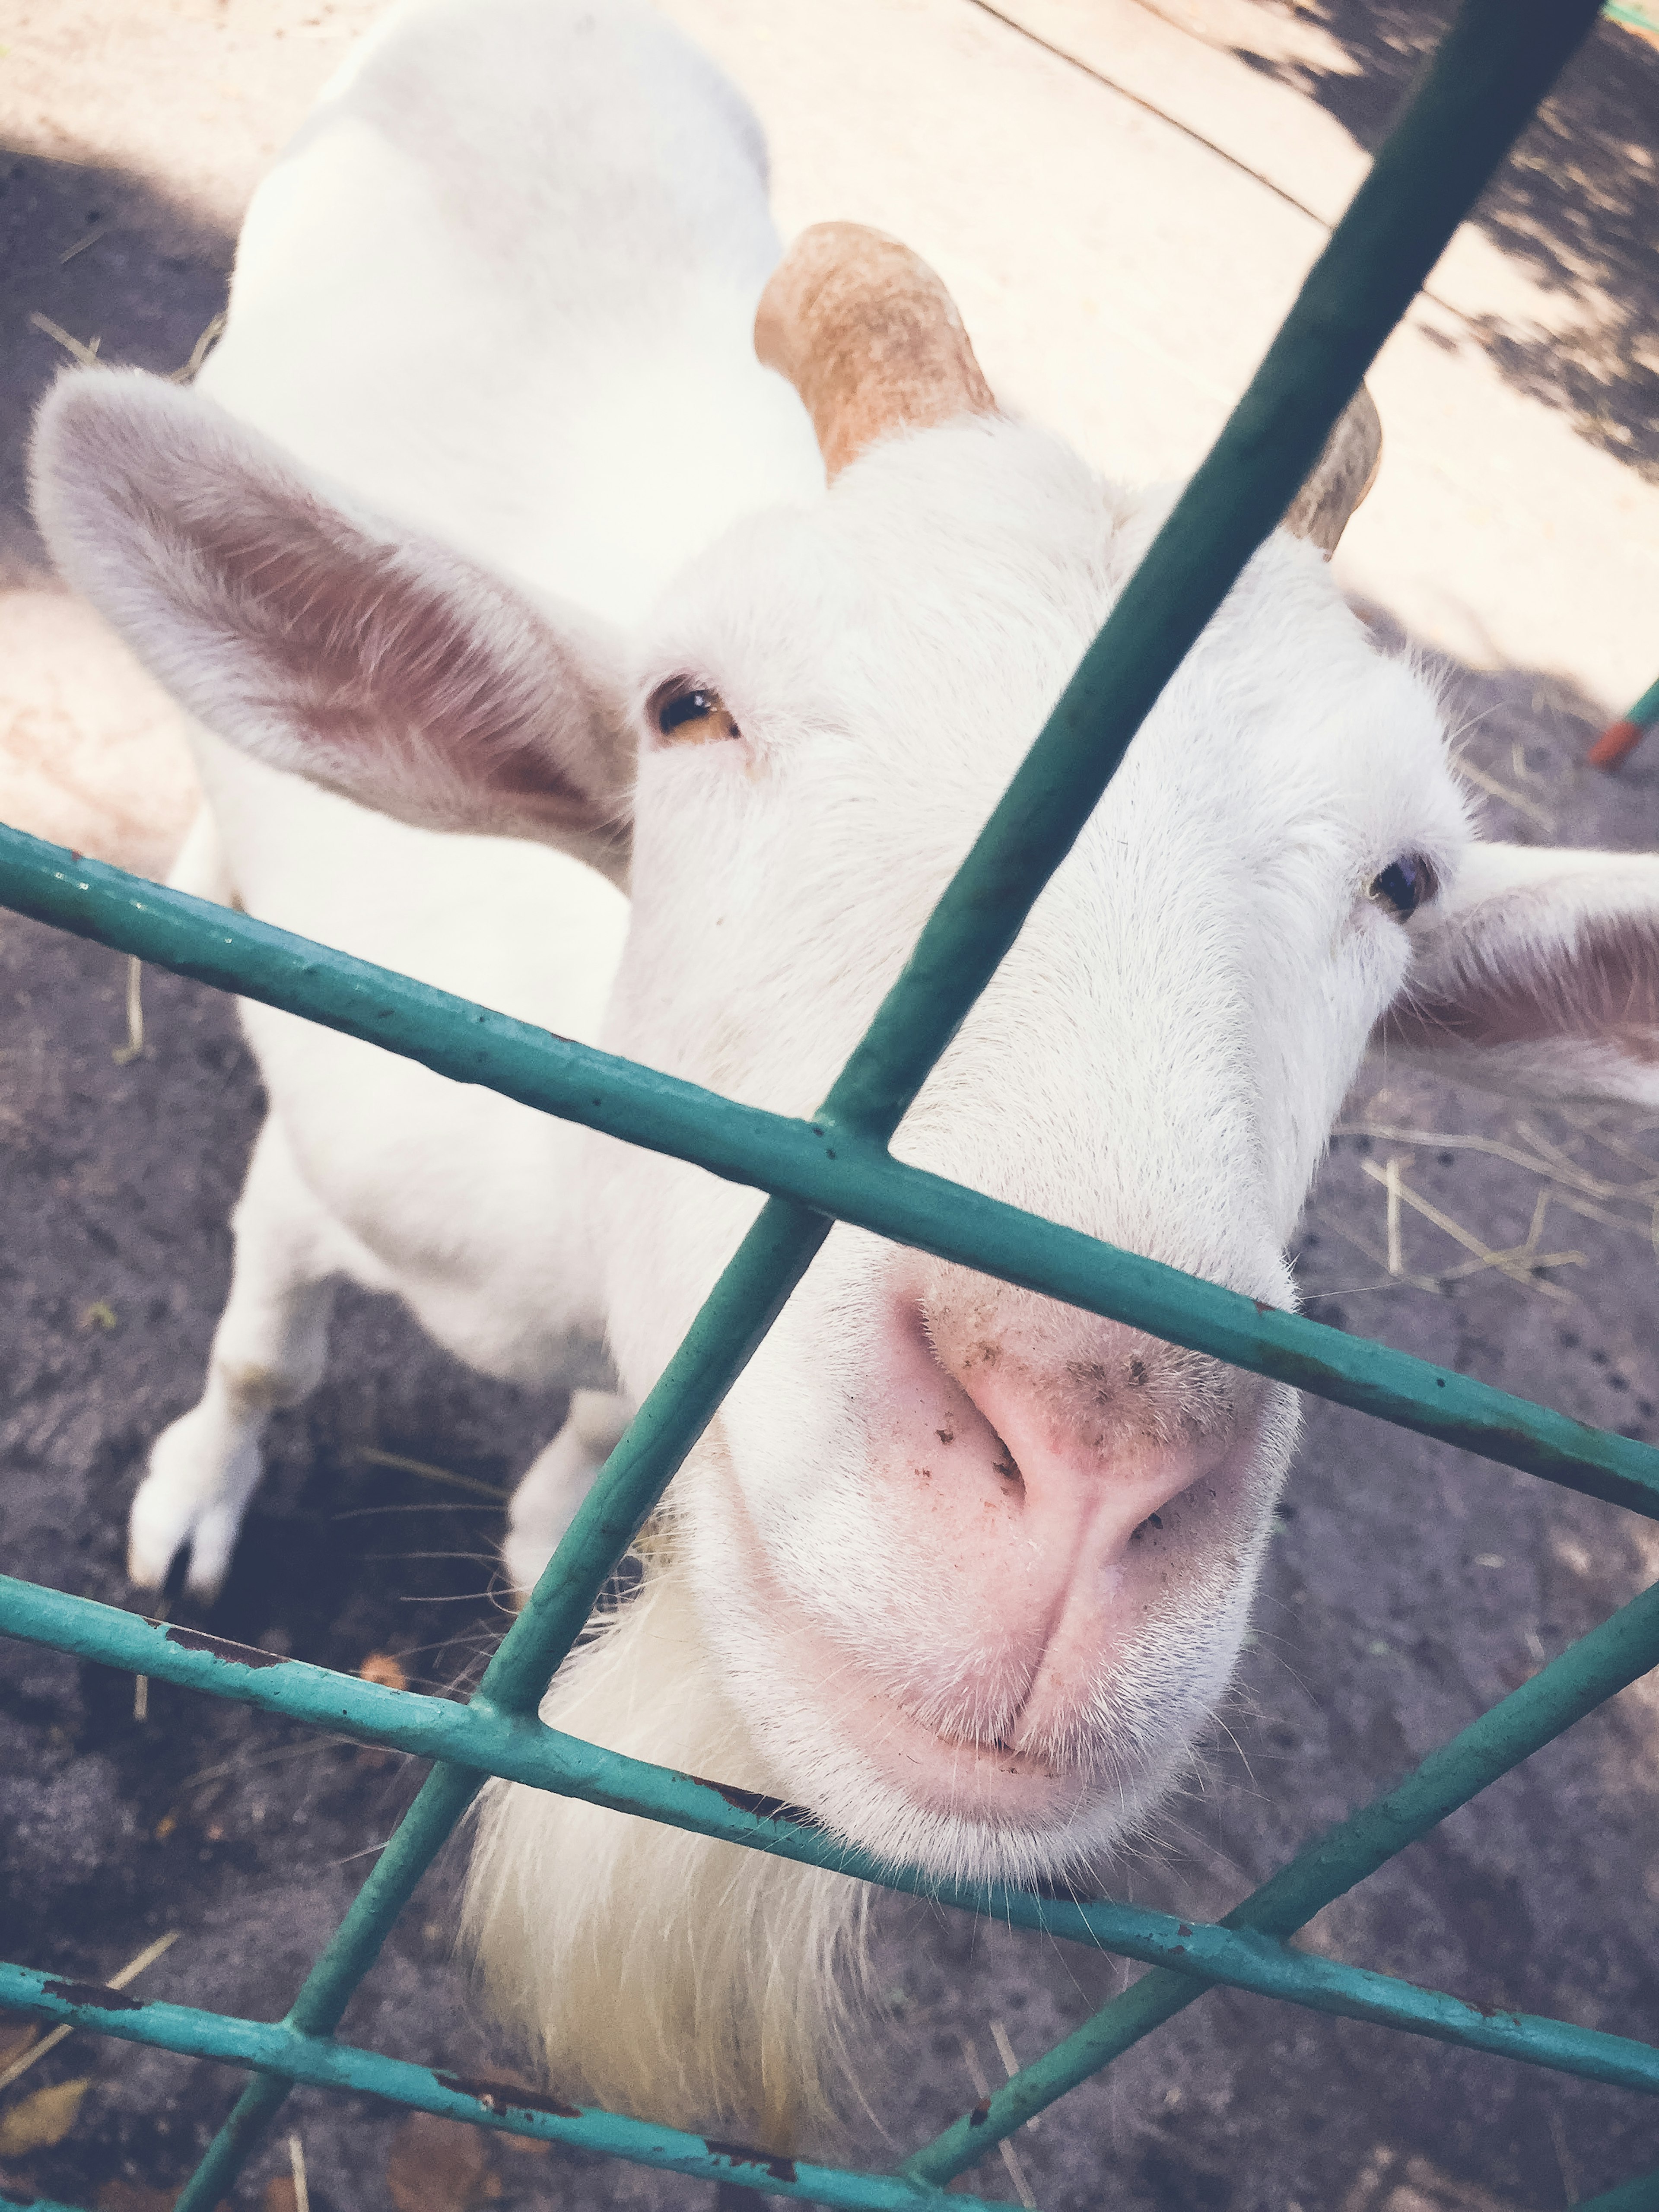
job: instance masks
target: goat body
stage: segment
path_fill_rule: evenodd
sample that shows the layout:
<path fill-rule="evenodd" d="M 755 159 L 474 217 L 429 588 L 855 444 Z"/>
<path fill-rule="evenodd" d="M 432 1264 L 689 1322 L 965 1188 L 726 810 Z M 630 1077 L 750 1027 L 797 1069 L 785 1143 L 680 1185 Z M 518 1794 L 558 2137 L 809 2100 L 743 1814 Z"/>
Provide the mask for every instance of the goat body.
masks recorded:
<path fill-rule="evenodd" d="M 240 246 L 227 335 L 193 392 L 105 370 L 69 376 L 46 404 L 36 447 L 36 507 L 59 562 L 191 711 L 209 802 L 179 879 L 286 927 L 748 1101 L 804 1114 L 820 1099 L 1158 523 L 1163 502 L 1103 483 L 1052 436 L 999 414 L 938 283 L 873 234 L 811 234 L 778 276 L 757 127 L 711 64 L 634 0 L 406 0 L 337 82 L 257 195 Z M 560 1674 L 546 1716 L 614 1747 L 801 1802 L 867 1850 L 967 1876 L 1073 1877 L 1134 1825 L 1181 1771 L 1232 1668 L 1295 1420 L 1291 1394 L 1190 1352 L 840 1227 L 688 1462 L 647 1548 L 644 1588 Z M 1311 544 L 1280 532 L 1262 547 L 1152 714 L 1109 792 L 899 1132 L 902 1158 L 1278 1304 L 1294 1297 L 1284 1251 L 1331 1126 L 1369 1041 L 1535 1094 L 1659 1101 L 1659 864 L 1474 843 L 1431 692 L 1374 648 Z M 514 1497 L 507 1565 L 527 1585 L 755 1212 L 756 1194 L 562 1125 L 266 1008 L 243 1013 L 272 1102 L 237 1215 L 237 1269 L 200 1404 L 158 1439 L 131 1523 L 134 1578 L 155 1584 L 186 1544 L 198 1590 L 216 1588 L 255 1481 L 264 1419 L 319 1378 L 331 1279 L 398 1292 L 441 1342 L 486 1373 L 574 1389 L 570 1419 Z M 861 1900 L 850 1882 L 512 1786 L 485 1794 L 468 1912 L 497 1998 L 565 2086 L 668 2121 L 739 2118 L 781 2146 L 810 2125 Z"/>

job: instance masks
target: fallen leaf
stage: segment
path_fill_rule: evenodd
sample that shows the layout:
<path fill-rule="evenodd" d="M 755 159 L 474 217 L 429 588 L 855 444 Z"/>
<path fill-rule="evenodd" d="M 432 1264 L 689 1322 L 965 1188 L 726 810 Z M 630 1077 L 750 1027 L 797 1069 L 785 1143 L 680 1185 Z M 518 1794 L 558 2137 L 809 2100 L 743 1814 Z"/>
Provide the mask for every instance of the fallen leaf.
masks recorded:
<path fill-rule="evenodd" d="M 262 2197 L 261 2212 L 298 2212 L 297 2190 L 290 2174 L 278 2174 L 267 2182 Z"/>
<path fill-rule="evenodd" d="M 21 2158 L 59 2144 L 75 2124 L 90 2077 L 82 2077 L 34 2091 L 0 2118 L 0 2159 Z"/>
<path fill-rule="evenodd" d="M 545 2139 L 501 2132 L 497 2135 L 496 2139 L 502 2148 L 514 2153 L 536 2156 L 544 2156 L 550 2154 L 552 2147 L 551 2142 Z"/>
<path fill-rule="evenodd" d="M 0 2015 L 0 2073 L 3 2073 L 13 2063 L 32 2047 L 41 2033 L 39 2026 L 17 2015 Z"/>
<path fill-rule="evenodd" d="M 489 2167 L 488 2147 L 480 2131 L 470 2124 L 416 2112 L 405 2122 L 393 2139 L 386 2169 L 387 2186 L 398 2212 L 471 2212 L 500 2191 Z"/>
<path fill-rule="evenodd" d="M 382 1651 L 374 1651 L 367 1656 L 359 1668 L 360 1679 L 400 1691 L 408 1687 L 408 1676 L 402 1664 L 394 1655 Z"/>

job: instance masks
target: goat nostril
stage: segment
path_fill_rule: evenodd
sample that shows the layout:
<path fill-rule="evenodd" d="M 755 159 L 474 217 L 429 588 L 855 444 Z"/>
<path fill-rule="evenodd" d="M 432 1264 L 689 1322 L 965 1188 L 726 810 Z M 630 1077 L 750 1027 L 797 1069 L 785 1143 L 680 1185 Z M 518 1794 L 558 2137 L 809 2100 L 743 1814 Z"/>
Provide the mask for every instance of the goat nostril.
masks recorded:
<path fill-rule="evenodd" d="M 1130 1541 L 1139 1541 L 1149 1529 L 1162 1530 L 1164 1524 L 1160 1514 L 1154 1512 L 1147 1516 L 1132 1530 Z"/>

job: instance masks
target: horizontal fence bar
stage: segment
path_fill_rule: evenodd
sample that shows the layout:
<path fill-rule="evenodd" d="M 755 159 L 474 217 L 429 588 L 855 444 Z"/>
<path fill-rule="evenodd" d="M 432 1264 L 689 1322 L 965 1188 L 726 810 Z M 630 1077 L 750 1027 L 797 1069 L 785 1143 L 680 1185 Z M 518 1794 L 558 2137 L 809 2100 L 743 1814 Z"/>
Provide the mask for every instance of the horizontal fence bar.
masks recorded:
<path fill-rule="evenodd" d="M 1399 1784 L 1312 1841 L 1220 1923 L 1288 1938 L 1322 1910 L 1610 1697 L 1659 1665 L 1659 1584 L 1638 1595 L 1426 1758 Z M 902 2171 L 940 2183 L 978 2163 L 994 2144 L 1111 2062 L 1204 1993 L 1191 1978 L 1154 1968 L 908 2160 Z"/>
<path fill-rule="evenodd" d="M 1260 1302 L 1039 1218 L 895 1159 L 878 1145 L 833 1127 L 738 1104 L 682 1081 L 574 1042 L 240 915 L 0 827 L 0 902 L 38 919 L 394 1051 L 446 1075 L 793 1200 L 814 1211 L 1000 1277 L 1593 1496 L 1659 1518 L 1659 1449 L 1584 1424 L 1433 1364 Z"/>
<path fill-rule="evenodd" d="M 0 1963 L 0 2007 L 185 2056 L 253 2068 L 286 2081 L 365 2094 L 510 2134 L 557 2143 L 703 2179 L 860 2212 L 915 2212 L 962 2204 L 981 2207 L 982 2200 L 951 2195 L 899 2177 L 819 2166 L 543 2096 L 523 2085 L 465 2076 L 299 2033 L 284 2024 L 260 2022 L 160 2001 L 137 2002 L 101 1985 L 81 1984 L 30 1969 Z"/>
<path fill-rule="evenodd" d="M 1659 2095 L 1659 2051 L 1643 2043 L 1546 2019 L 1490 2010 L 1370 1971 L 1299 1952 L 1254 1929 L 1198 1923 L 1113 1900 L 1042 1897 L 1000 1886 L 947 1883 L 912 1868 L 888 1866 L 836 1840 L 807 1811 L 642 1762 L 550 1729 L 538 1720 L 395 1690 L 164 1625 L 0 1577 L 0 1629 L 83 1656 L 277 1711 L 343 1735 L 466 1765 L 934 1899 L 1030 1929 L 1174 1968 L 1177 1972 L 1609 2082 Z M 1654 1631 L 1659 1591 L 1652 1591 L 1594 1635 L 1620 1629 L 1634 1678 L 1648 1653 L 1629 1647 Z"/>

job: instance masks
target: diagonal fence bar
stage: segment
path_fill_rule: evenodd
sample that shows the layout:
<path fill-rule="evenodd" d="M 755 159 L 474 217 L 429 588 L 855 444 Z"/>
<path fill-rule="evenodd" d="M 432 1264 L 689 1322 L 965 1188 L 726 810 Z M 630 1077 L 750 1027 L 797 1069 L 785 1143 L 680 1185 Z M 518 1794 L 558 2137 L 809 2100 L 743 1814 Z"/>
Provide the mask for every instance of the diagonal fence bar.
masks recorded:
<path fill-rule="evenodd" d="M 909 962 L 825 1104 L 830 1118 L 889 1134 L 1017 936 L 1036 894 L 1072 847 L 1081 823 L 1077 799 L 1097 800 L 1147 713 L 1249 558 L 1289 507 L 1372 361 L 1536 106 L 1595 21 L 1599 0 L 1465 0 L 1222 432 L 1142 560 L 968 858 L 923 929 Z"/>
<path fill-rule="evenodd" d="M 1115 1934 L 1107 1948 L 1140 1955 L 1190 1958 L 1194 1971 L 1267 1996 L 1285 1999 L 1322 2013 L 1389 2026 L 1431 2039 L 1659 2097 L 1659 2048 L 1560 2021 L 1472 2006 L 1452 1996 L 1313 1954 L 1292 1952 L 1272 1938 L 1126 1907 L 1093 1908 L 1109 1920 L 1154 1923 L 1144 1935 Z M 258 2067 L 286 2089 L 296 2081 L 334 2081 L 337 2046 L 330 2034 L 307 2034 L 290 2021 L 256 2022 L 158 2000 L 135 2000 L 97 1984 L 80 1984 L 27 1967 L 0 1964 L 0 2005 L 38 2017 L 191 2056 Z M 488 2094 L 516 2108 L 544 2106 L 569 2116 L 578 2110 L 525 2088 L 492 2083 Z M 1077 1935 L 1064 1906 L 1054 1906 L 1054 1933 Z M 930 2185 L 902 2172 L 894 2179 L 914 2189 Z M 362 2055 L 390 2067 L 381 2053 Z"/>
<path fill-rule="evenodd" d="M 1659 1662 L 1659 1584 L 1642 1594 L 1429 1759 L 1394 1790 L 1308 1847 L 1224 1923 L 1208 1925 L 1105 1899 L 1044 1897 L 1006 1887 L 941 1881 L 921 1869 L 885 1863 L 838 1841 L 805 1811 L 631 1759 L 519 1717 L 376 1685 L 0 1577 L 0 1627 L 13 1634 L 273 1711 L 362 1741 L 380 1743 L 472 1769 L 474 1784 L 486 1771 L 902 1890 L 1026 1929 L 1175 1968 L 1149 1976 L 1090 2025 L 1113 2035 L 1125 2007 L 1160 1980 L 1186 2002 L 1213 1981 L 1659 2094 L 1659 2053 L 1644 2045 L 1554 2021 L 1499 2014 L 1374 1972 L 1285 1949 L 1279 1939 L 1595 1706 Z M 1054 2081 L 1046 2069 L 1075 2062 L 1086 2027 L 921 2154 L 928 2166 L 910 2178 L 939 2183 L 963 2148 L 964 2166 L 1076 2081 Z M 149 2016 L 142 2000 L 121 1999 L 124 2017 Z M 307 2030 L 291 2015 L 284 2026 L 313 2036 L 328 2033 L 331 2020 Z"/>
<path fill-rule="evenodd" d="M 1285 1937 L 1609 1698 L 1659 1665 L 1659 1585 L 1654 1585 L 1582 1638 L 1424 1760 L 1398 1784 L 1306 1846 L 1218 1923 Z M 911 2158 L 900 2169 L 915 2178 L 942 2183 L 978 2162 L 994 2145 L 1204 1994 L 1191 1977 L 1156 1967 Z"/>
<path fill-rule="evenodd" d="M 155 2002 L 131 2008 L 108 1990 L 7 1966 L 0 1968 L 0 2004 L 152 2047 L 269 2069 L 284 2081 L 368 2095 L 523 2137 L 625 2158 L 662 2170 L 717 2182 L 738 2182 L 774 2194 L 844 2208 L 846 2212 L 935 2212 L 962 2204 L 993 2212 L 999 2208 L 894 2176 L 819 2166 L 536 2094 L 520 2084 L 460 2076 L 321 2038 L 307 2037 L 289 2027 Z M 19 2201 L 8 2191 L 0 2199 L 9 2211 Z"/>
<path fill-rule="evenodd" d="M 1633 2178 L 1589 2200 L 1582 2201 L 1577 2212 L 1659 2212 L 1659 2169 L 1644 2175 Z"/>

